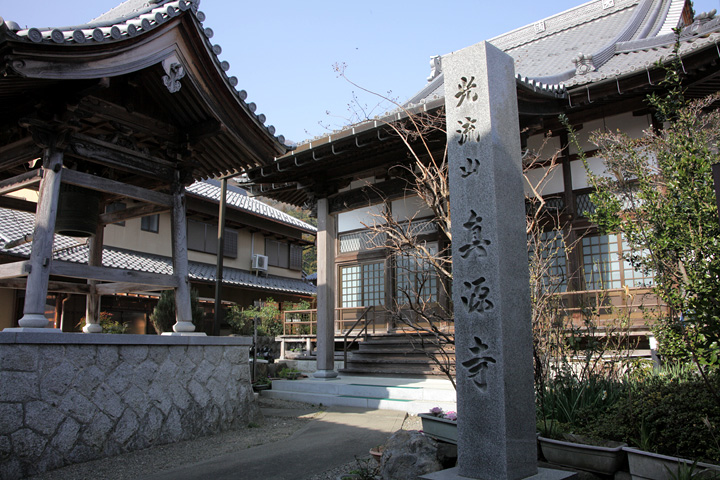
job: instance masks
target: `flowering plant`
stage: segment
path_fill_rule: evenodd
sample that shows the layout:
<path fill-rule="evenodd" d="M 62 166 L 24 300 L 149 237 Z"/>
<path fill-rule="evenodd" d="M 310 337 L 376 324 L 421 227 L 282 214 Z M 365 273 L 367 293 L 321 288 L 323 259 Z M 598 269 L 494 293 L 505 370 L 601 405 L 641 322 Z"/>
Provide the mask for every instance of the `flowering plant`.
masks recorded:
<path fill-rule="evenodd" d="M 452 411 L 444 412 L 442 408 L 438 407 L 434 407 L 429 411 L 430 415 L 441 418 L 447 419 L 451 421 L 457 421 L 457 416 L 456 412 Z"/>

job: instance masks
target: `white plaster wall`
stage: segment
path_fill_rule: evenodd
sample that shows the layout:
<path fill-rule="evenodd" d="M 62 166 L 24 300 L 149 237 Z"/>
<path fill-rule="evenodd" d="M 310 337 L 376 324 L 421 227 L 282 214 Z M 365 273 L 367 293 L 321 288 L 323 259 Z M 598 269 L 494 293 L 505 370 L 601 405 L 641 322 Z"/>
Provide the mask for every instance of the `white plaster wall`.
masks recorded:
<path fill-rule="evenodd" d="M 618 130 L 622 131 L 629 136 L 633 138 L 638 138 L 642 135 L 644 130 L 649 128 L 651 124 L 649 115 L 635 116 L 629 112 L 585 123 L 580 131 L 576 132 L 581 146 L 585 151 L 597 149 L 597 146 L 589 140 L 593 133 L 600 131 L 614 132 Z M 569 150 L 572 155 L 578 153 L 575 145 L 571 142 Z"/>
<path fill-rule="evenodd" d="M 560 193 L 564 191 L 564 176 L 562 171 L 562 167 L 558 163 L 547 176 L 543 181 L 543 177 L 549 169 L 546 167 L 532 169 L 526 172 L 526 178 L 524 182 L 524 190 L 526 195 L 532 197 L 534 194 L 531 185 L 538 190 L 540 194 L 544 196 L 549 194 Z"/>
<path fill-rule="evenodd" d="M 573 181 L 573 189 L 576 190 L 590 187 L 585 168 L 581 160 L 571 161 L 571 173 Z M 587 159 L 588 166 L 593 173 L 597 175 L 606 176 L 602 157 L 592 157 Z"/>
<path fill-rule="evenodd" d="M 397 221 L 401 221 L 414 218 L 417 219 L 428 217 L 433 215 L 432 211 L 418 196 L 413 196 L 393 201 L 391 205 L 393 218 Z"/>
<path fill-rule="evenodd" d="M 549 158 L 561 149 L 561 145 L 559 137 L 551 137 L 546 139 L 544 133 L 539 135 L 534 135 L 528 138 L 527 144 L 527 148 L 532 151 L 539 153 L 543 158 Z"/>
<path fill-rule="evenodd" d="M 366 228 L 362 224 L 364 223 L 370 225 L 380 220 L 373 215 L 380 215 L 385 204 L 379 204 L 360 208 L 347 212 L 345 212 L 338 214 L 337 227 L 339 233 Z"/>

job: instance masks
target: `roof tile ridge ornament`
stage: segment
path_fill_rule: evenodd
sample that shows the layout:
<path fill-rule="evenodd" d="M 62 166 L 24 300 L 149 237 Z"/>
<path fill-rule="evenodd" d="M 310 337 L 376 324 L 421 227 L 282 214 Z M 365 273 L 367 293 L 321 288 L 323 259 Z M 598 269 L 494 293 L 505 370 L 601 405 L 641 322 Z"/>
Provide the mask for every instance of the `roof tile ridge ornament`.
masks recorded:
<path fill-rule="evenodd" d="M 430 82 L 440 75 L 442 72 L 442 63 L 440 55 L 435 55 L 430 57 L 431 72 L 429 77 L 427 77 L 427 81 Z"/>
<path fill-rule="evenodd" d="M 185 75 L 185 70 L 184 68 L 176 56 L 169 57 L 163 61 L 163 67 L 168 75 L 163 76 L 162 80 L 164 84 L 168 89 L 170 93 L 175 93 L 180 90 L 182 85 L 180 81 Z"/>
<path fill-rule="evenodd" d="M 584 75 L 588 73 L 597 70 L 593 62 L 593 55 L 588 54 L 588 55 L 579 52 L 572 60 L 575 65 L 575 75 Z"/>

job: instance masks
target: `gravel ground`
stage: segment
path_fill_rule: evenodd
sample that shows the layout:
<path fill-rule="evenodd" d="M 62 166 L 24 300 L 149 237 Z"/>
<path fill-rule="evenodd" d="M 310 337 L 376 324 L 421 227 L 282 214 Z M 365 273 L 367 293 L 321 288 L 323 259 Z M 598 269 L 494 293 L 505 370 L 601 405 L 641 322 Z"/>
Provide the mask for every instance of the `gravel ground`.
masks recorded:
<path fill-rule="evenodd" d="M 244 449 L 277 441 L 289 436 L 312 420 L 313 415 L 298 417 L 266 416 L 264 424 L 258 427 L 235 430 L 187 441 L 153 447 L 109 458 L 69 466 L 29 478 L 36 480 L 119 480 L 134 479 L 176 467 L 181 464 L 192 463 Z M 341 474 L 357 468 L 356 462 L 345 465 L 322 472 L 306 480 L 334 480 Z M 309 407 L 308 404 L 260 397 L 260 407 L 279 408 L 298 408 Z M 419 417 L 407 416 L 402 429 L 420 429 Z M 369 455 L 358 460 L 363 463 L 373 461 Z"/>

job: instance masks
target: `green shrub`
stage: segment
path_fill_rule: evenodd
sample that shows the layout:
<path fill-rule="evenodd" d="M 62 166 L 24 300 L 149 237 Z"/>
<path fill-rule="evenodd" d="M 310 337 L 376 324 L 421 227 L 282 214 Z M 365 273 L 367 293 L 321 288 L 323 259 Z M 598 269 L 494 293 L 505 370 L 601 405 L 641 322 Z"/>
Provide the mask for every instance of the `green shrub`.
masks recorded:
<path fill-rule="evenodd" d="M 590 415 L 587 422 L 580 426 L 580 433 L 621 441 L 662 454 L 716 463 L 720 457 L 720 436 L 717 431 L 720 426 L 720 412 L 711 393 L 701 378 L 678 369 L 674 372 L 665 373 L 649 377 L 643 381 L 632 382 L 624 395 L 610 408 L 595 415 Z M 709 378 L 716 391 L 720 391 L 720 376 L 716 373 Z"/>
<path fill-rule="evenodd" d="M 238 305 L 234 304 L 227 309 L 225 316 L 226 322 L 230 325 L 232 333 L 235 334 L 249 336 L 253 335 L 253 317 L 250 315 L 244 314 L 244 310 Z"/>
<path fill-rule="evenodd" d="M 231 316 L 226 318 L 233 332 L 252 336 L 254 319 L 259 318 L 258 331 L 258 335 L 265 336 L 273 336 L 282 335 L 283 329 L 281 314 L 276 301 L 272 298 L 268 297 L 260 307 L 254 306 L 243 308 L 237 305 L 231 306 Z"/>

